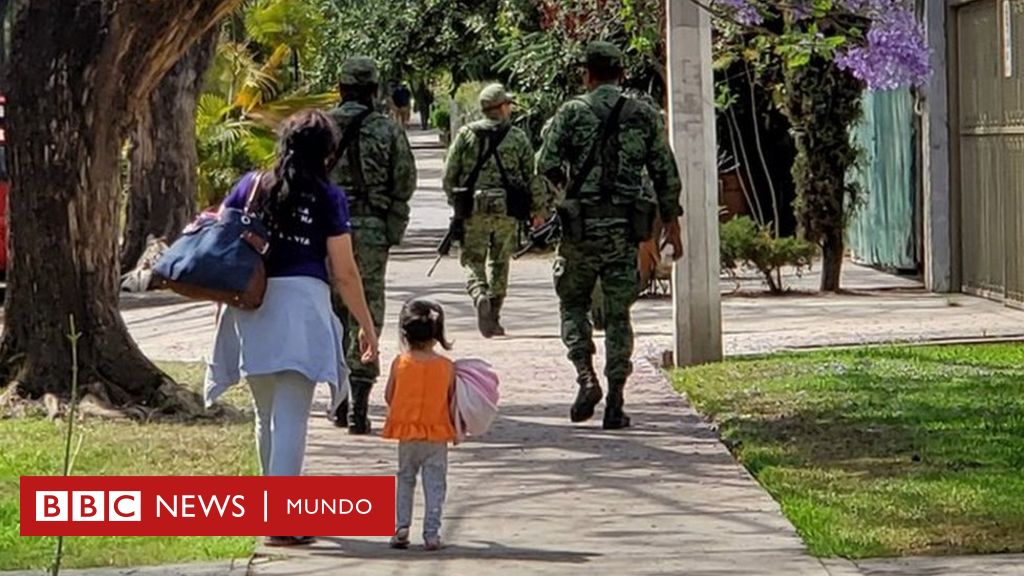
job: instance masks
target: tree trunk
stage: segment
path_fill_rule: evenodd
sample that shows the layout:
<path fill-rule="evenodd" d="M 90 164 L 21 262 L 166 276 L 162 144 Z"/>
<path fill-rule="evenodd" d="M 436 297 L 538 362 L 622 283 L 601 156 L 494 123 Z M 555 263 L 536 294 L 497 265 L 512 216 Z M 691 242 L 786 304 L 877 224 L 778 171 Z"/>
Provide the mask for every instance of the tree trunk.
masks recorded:
<path fill-rule="evenodd" d="M 197 162 L 195 117 L 197 101 L 202 84 L 202 77 L 213 56 L 218 35 L 214 31 L 191 48 L 167 74 L 149 98 L 148 103 L 140 113 L 131 138 L 130 165 L 131 169 L 126 223 L 120 256 L 121 271 L 133 270 L 145 250 L 148 237 L 162 238 L 169 244 L 175 240 L 183 228 L 195 215 L 196 171 Z"/>
<path fill-rule="evenodd" d="M 7 66 L 6 65 L 8 59 L 7 48 L 7 38 L 6 27 L 7 13 L 10 8 L 10 0 L 0 0 L 0 93 L 4 92 L 6 82 L 5 79 Z"/>
<path fill-rule="evenodd" d="M 11 265 L 9 270 L 3 339 L 0 343 L 0 376 L 16 385 L 19 393 L 33 398 L 51 392 L 67 399 L 70 374 L 69 318 L 73 316 L 80 332 L 79 365 L 82 382 L 89 390 L 119 406 L 141 406 L 166 411 L 187 407 L 181 390 L 143 356 L 129 335 L 118 310 L 117 219 L 119 211 L 119 149 L 129 125 L 163 76 L 195 41 L 238 4 L 240 0 L 148 0 L 144 2 L 109 2 L 105 0 L 33 0 L 18 16 L 13 35 L 9 126 L 13 153 L 12 190 L 9 200 Z"/>
<path fill-rule="evenodd" d="M 829 234 L 824 237 L 822 243 L 822 273 L 820 287 L 820 291 L 825 292 L 840 292 L 840 284 L 841 270 L 844 258 L 844 243 L 842 231 L 836 234 Z"/>

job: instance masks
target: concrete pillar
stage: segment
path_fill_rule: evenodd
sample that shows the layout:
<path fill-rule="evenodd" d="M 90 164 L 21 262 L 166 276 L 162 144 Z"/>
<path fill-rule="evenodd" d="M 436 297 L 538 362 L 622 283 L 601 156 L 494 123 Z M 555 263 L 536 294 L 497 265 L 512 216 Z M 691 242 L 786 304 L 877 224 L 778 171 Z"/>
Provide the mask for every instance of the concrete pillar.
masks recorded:
<path fill-rule="evenodd" d="M 670 137 L 680 171 L 683 185 L 682 205 L 684 210 L 683 225 L 684 256 L 674 267 L 673 284 L 676 362 L 682 366 L 718 361 L 722 358 L 722 348 L 718 208 L 717 148 L 711 49 L 712 32 L 709 15 L 690 0 L 667 0 L 667 47 Z"/>
<path fill-rule="evenodd" d="M 923 213 L 924 280 L 927 289 L 934 292 L 958 291 L 959 287 L 955 285 L 955 251 L 953 229 L 956 212 L 951 192 L 949 100 L 948 95 L 947 36 L 946 32 L 947 4 L 946 0 L 924 0 L 924 22 L 929 49 L 932 73 L 929 82 L 922 92 L 924 97 L 921 124 Z"/>

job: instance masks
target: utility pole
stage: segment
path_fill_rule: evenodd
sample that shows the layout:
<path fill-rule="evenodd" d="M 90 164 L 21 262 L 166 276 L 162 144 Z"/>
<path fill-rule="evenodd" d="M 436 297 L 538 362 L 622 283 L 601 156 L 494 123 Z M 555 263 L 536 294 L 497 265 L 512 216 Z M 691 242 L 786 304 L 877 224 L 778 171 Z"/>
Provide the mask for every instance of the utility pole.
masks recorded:
<path fill-rule="evenodd" d="M 675 358 L 677 365 L 684 366 L 719 361 L 722 357 L 722 347 L 719 242 L 717 151 L 712 64 L 712 32 L 709 14 L 689 0 L 666 0 L 667 28 L 666 32 L 670 138 L 682 179 L 683 233 L 684 257 L 674 265 L 673 276 Z"/>

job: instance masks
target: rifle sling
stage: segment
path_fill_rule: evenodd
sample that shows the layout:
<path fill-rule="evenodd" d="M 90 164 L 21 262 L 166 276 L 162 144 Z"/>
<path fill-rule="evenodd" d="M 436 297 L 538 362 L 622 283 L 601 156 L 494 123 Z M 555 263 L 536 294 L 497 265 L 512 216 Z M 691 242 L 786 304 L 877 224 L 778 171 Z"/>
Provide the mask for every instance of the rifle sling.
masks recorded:
<path fill-rule="evenodd" d="M 473 132 L 486 143 L 480 146 L 476 162 L 465 184 L 465 188 L 475 194 L 476 183 L 484 166 L 491 156 L 495 155 L 497 149 L 510 131 L 511 126 L 507 125 L 498 130 L 493 132 L 485 138 L 482 130 Z M 501 170 L 500 159 L 499 162 L 499 170 Z"/>
<path fill-rule="evenodd" d="M 619 119 L 627 98 L 620 95 L 609 115 L 602 124 L 599 139 L 592 145 L 577 174 L 572 178 L 565 195 L 565 199 L 574 199 L 578 198 L 583 185 L 596 165 L 598 151 L 604 148 L 608 141 L 617 131 L 619 127 Z"/>

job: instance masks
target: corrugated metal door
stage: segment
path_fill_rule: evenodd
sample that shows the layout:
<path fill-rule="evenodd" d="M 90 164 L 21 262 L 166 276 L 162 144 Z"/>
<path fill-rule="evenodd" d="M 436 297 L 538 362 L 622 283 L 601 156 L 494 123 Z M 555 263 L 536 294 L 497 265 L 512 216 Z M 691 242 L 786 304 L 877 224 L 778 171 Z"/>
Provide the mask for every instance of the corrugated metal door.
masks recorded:
<path fill-rule="evenodd" d="M 847 228 L 847 238 L 853 260 L 871 265 L 902 270 L 916 270 L 918 266 L 915 221 L 916 191 L 914 159 L 914 100 L 908 88 L 890 91 L 867 92 L 862 101 L 864 114 L 862 120 L 851 131 L 851 137 L 863 151 L 862 161 L 851 172 L 850 178 L 859 185 L 861 195 Z"/>
<path fill-rule="evenodd" d="M 1010 304 L 1020 305 L 1024 300 L 1024 81 L 1024 50 L 1024 0 L 978 0 L 959 4 L 955 9 L 957 41 L 956 81 L 958 105 L 959 155 L 963 287 L 965 291 L 1005 300 Z"/>

